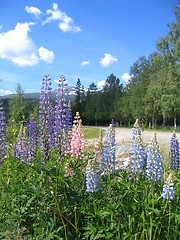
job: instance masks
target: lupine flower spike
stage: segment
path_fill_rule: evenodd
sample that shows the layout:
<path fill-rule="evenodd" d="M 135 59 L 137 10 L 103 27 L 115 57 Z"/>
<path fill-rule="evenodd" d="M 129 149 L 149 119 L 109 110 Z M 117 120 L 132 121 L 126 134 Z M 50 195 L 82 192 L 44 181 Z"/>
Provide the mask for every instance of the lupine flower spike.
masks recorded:
<path fill-rule="evenodd" d="M 146 163 L 146 154 L 145 149 L 143 145 L 142 136 L 142 131 L 141 131 L 138 119 L 137 119 L 132 130 L 131 148 L 130 153 L 130 159 L 131 163 L 130 168 L 131 166 L 131 172 L 136 175 L 137 173 L 141 173 L 142 174 L 144 170 L 144 167 Z"/>
<path fill-rule="evenodd" d="M 6 145 L 5 138 L 5 117 L 3 107 L 0 106 L 0 163 L 3 163 L 5 156 Z"/>
<path fill-rule="evenodd" d="M 43 161 L 48 157 L 51 149 L 54 144 L 54 134 L 53 113 L 53 109 L 51 103 L 51 89 L 52 91 L 51 84 L 51 79 L 47 73 L 42 80 L 42 85 L 41 89 L 40 102 L 39 120 L 40 126 L 40 137 L 41 151 L 43 154 Z"/>
<path fill-rule="evenodd" d="M 65 166 L 65 177 L 73 177 L 74 176 L 74 172 L 70 166 L 69 163 L 66 163 Z"/>
<path fill-rule="evenodd" d="M 180 168 L 180 163 L 179 148 L 179 142 L 177 138 L 176 133 L 174 132 L 171 138 L 170 147 L 170 169 L 177 170 Z"/>
<path fill-rule="evenodd" d="M 85 144 L 84 135 L 84 131 L 82 125 L 82 121 L 80 117 L 79 112 L 76 112 L 76 116 L 74 118 L 72 130 L 71 140 L 70 147 L 70 153 L 72 157 L 80 158 L 84 157 L 84 142 Z"/>
<path fill-rule="evenodd" d="M 15 157 L 19 159 L 22 162 L 28 162 L 28 142 L 27 129 L 24 125 L 24 123 L 22 123 L 20 129 L 17 139 L 15 146 Z"/>
<path fill-rule="evenodd" d="M 58 85 L 57 93 L 56 97 L 55 114 L 55 143 L 58 149 L 59 156 L 62 161 L 64 158 L 67 147 L 68 139 L 67 141 L 68 135 L 69 125 L 69 120 L 65 119 L 67 118 L 67 111 L 68 107 L 67 98 L 67 88 L 66 90 L 67 85 L 65 77 L 62 75 L 59 80 Z"/>
<path fill-rule="evenodd" d="M 163 186 L 163 190 L 162 197 L 165 199 L 169 200 L 173 200 L 175 197 L 174 184 L 172 178 L 172 174 L 170 174 L 167 179 L 164 185 Z"/>
<path fill-rule="evenodd" d="M 29 135 L 28 152 L 28 162 L 33 162 L 35 159 L 35 157 L 38 145 L 38 139 L 37 124 L 35 120 L 34 119 L 33 115 L 30 116 L 29 129 Z"/>
<path fill-rule="evenodd" d="M 115 128 L 113 122 L 109 127 L 107 131 L 106 132 L 104 141 L 103 146 L 103 152 L 102 150 L 103 157 L 102 159 L 100 168 L 102 173 L 108 171 L 112 172 L 115 168 L 115 154 L 116 150 L 115 141 Z"/>
<path fill-rule="evenodd" d="M 91 161 L 89 160 L 88 164 L 86 168 L 86 192 L 93 193 L 93 192 L 97 192 L 98 190 L 98 176 L 96 171 L 95 170 L 93 165 Z"/>
<path fill-rule="evenodd" d="M 151 142 L 148 147 L 147 152 L 147 163 L 146 172 L 146 176 L 149 181 L 153 181 L 155 182 L 160 181 L 162 176 L 163 170 L 163 158 L 161 154 L 161 151 L 158 144 L 157 145 L 157 140 L 156 133 L 154 133 L 154 136 Z"/>

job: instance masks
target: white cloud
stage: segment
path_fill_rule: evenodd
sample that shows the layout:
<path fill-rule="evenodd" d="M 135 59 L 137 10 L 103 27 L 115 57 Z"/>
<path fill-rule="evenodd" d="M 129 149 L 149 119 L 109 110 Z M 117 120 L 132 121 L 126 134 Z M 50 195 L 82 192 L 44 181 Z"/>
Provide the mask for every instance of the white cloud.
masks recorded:
<path fill-rule="evenodd" d="M 104 86 L 106 82 L 105 80 L 101 80 L 103 81 L 99 81 L 97 84 L 97 88 L 99 89 L 103 89 Z"/>
<path fill-rule="evenodd" d="M 90 62 L 88 61 L 82 61 L 81 66 L 84 66 L 90 64 Z"/>
<path fill-rule="evenodd" d="M 122 80 L 123 80 L 127 83 L 130 79 L 131 81 L 132 76 L 130 75 L 128 74 L 130 73 L 125 73 L 121 76 Z"/>
<path fill-rule="evenodd" d="M 8 90 L 6 90 L 0 89 L 0 94 L 5 95 L 12 94 L 12 91 Z"/>
<path fill-rule="evenodd" d="M 36 46 L 32 40 L 28 35 L 30 31 L 30 26 L 34 25 L 36 25 L 32 22 L 28 23 L 17 23 L 17 24 L 13 30 L 10 30 L 4 33 L 0 33 L 0 58 L 9 60 L 21 67 L 38 65 L 39 59 Z M 42 60 L 47 61 L 44 56 L 40 56 Z M 52 53 L 48 55 L 50 55 L 52 60 Z"/>
<path fill-rule="evenodd" d="M 41 12 L 40 9 L 37 8 L 32 6 L 30 7 L 26 6 L 25 8 L 26 12 L 32 14 L 37 18 L 43 13 Z"/>
<path fill-rule="evenodd" d="M 58 27 L 64 32 L 79 32 L 82 30 L 78 27 L 73 25 L 73 19 L 70 17 L 64 12 L 58 9 L 58 4 L 54 3 L 53 2 L 53 7 L 52 5 L 53 10 L 50 9 L 46 10 L 46 13 L 51 16 L 46 18 L 46 20 L 41 23 L 44 25 L 53 21 L 59 21 Z"/>
<path fill-rule="evenodd" d="M 54 58 L 54 54 L 53 51 L 51 51 L 43 47 L 40 47 L 38 50 L 39 55 L 41 60 L 43 60 L 48 63 L 52 63 Z"/>
<path fill-rule="evenodd" d="M 53 81 L 56 83 L 59 84 L 59 79 L 57 79 Z M 67 79 L 64 81 L 64 84 L 68 84 Z"/>
<path fill-rule="evenodd" d="M 110 55 L 112 54 L 106 53 L 105 53 L 103 58 L 101 58 L 100 64 L 104 67 L 108 67 L 113 64 L 113 63 L 118 61 L 118 59 L 114 56 Z"/>

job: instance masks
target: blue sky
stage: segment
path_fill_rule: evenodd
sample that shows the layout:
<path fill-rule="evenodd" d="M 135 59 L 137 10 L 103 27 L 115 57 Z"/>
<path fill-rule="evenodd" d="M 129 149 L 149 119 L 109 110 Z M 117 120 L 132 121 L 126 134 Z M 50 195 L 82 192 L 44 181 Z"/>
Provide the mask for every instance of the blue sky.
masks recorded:
<path fill-rule="evenodd" d="M 130 68 L 133 64 L 140 56 L 144 56 L 148 57 L 156 49 L 155 45 L 158 38 L 167 34 L 168 30 L 167 23 L 174 20 L 173 8 L 178 5 L 178 0 L 53 0 L 0 0 L 0 95 L 3 95 L 15 92 L 16 83 L 20 83 L 25 92 L 35 92 L 40 91 L 40 84 L 43 76 L 47 73 L 51 76 L 53 89 L 57 87 L 57 81 L 61 74 L 65 76 L 69 86 L 76 85 L 78 77 L 86 89 L 93 82 L 100 87 L 103 82 L 112 73 L 121 79 L 121 83 L 125 84 L 129 76 Z"/>

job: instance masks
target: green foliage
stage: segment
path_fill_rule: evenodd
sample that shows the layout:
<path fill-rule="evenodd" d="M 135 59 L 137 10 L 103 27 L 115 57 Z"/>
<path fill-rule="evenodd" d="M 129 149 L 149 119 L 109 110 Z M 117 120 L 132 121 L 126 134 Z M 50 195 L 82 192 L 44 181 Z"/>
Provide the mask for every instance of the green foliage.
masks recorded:
<path fill-rule="evenodd" d="M 0 238 L 11 239 L 66 239 L 70 240 L 79 239 L 133 239 L 151 240 L 162 239 L 178 239 L 180 232 L 178 227 L 180 222 L 179 215 L 179 206 L 180 186 L 178 183 L 179 173 L 175 171 L 175 190 L 176 196 L 173 202 L 164 201 L 161 196 L 163 183 L 151 184 L 143 177 L 136 180 L 130 179 L 128 171 L 119 170 L 112 174 L 102 176 L 100 180 L 100 187 L 98 192 L 92 194 L 86 193 L 85 178 L 85 168 L 89 157 L 92 158 L 91 154 L 87 155 L 83 160 L 78 159 L 74 159 L 67 157 L 64 162 L 59 162 L 56 154 L 52 151 L 49 160 L 42 167 L 39 155 L 33 164 L 25 164 L 10 156 L 6 160 L 0 167 L 0 187 L 1 191 L 0 204 Z M 66 175 L 66 163 L 69 163 L 73 173 L 70 177 Z"/>

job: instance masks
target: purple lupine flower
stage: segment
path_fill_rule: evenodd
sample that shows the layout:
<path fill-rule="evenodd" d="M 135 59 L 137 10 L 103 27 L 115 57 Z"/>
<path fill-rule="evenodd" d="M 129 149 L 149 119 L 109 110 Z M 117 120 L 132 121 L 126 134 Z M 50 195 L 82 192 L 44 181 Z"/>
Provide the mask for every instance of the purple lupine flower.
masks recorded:
<path fill-rule="evenodd" d="M 61 74 L 58 84 L 57 94 L 56 97 L 55 116 L 55 144 L 58 149 L 59 155 L 62 160 L 63 158 L 66 153 L 66 151 L 69 146 L 68 138 L 69 126 L 69 116 L 67 98 L 67 85 L 65 77 L 62 75 Z"/>
<path fill-rule="evenodd" d="M 162 197 L 165 199 L 169 200 L 173 200 L 175 197 L 174 184 L 172 178 L 172 174 L 170 174 L 167 179 L 164 185 L 163 186 L 163 190 Z"/>
<path fill-rule="evenodd" d="M 54 131 L 53 112 L 53 108 L 51 102 L 51 89 L 52 91 L 51 84 L 51 79 L 47 73 L 43 78 L 42 81 L 41 91 L 40 98 L 39 117 L 40 135 L 40 139 L 41 151 L 43 154 L 43 161 L 50 156 L 49 155 L 49 154 L 52 147 L 54 143 Z"/>
<path fill-rule="evenodd" d="M 54 109 L 52 104 L 51 102 L 48 108 L 48 130 L 49 136 L 48 141 L 48 145 L 51 150 L 52 146 L 53 148 L 55 144 L 54 129 Z"/>
<path fill-rule="evenodd" d="M 24 126 L 24 123 L 22 123 L 20 128 L 16 143 L 15 144 L 15 150 L 14 154 L 16 158 L 17 158 L 22 162 L 28 162 L 28 140 L 27 131 L 27 127 Z"/>
<path fill-rule="evenodd" d="M 157 140 L 156 133 L 154 133 L 154 136 L 151 142 L 148 147 L 147 152 L 147 161 L 146 172 L 146 176 L 149 181 L 153 181 L 155 182 L 160 181 L 162 176 L 163 170 L 163 158 L 161 154 L 161 151 L 158 144 L 157 145 Z"/>
<path fill-rule="evenodd" d="M 135 123 L 133 128 L 132 129 L 132 136 L 131 143 L 130 156 L 131 166 L 130 164 L 131 172 L 134 174 L 139 173 L 143 173 L 145 164 L 146 164 L 146 154 L 145 149 L 143 145 L 142 136 L 142 131 L 141 131 L 138 119 L 137 119 Z"/>
<path fill-rule="evenodd" d="M 102 154 L 102 160 L 100 166 L 100 168 L 103 173 L 107 171 L 111 171 L 115 169 L 115 154 L 116 150 L 115 141 L 115 128 L 113 122 L 109 127 L 106 132 L 104 141 L 103 145 Z"/>
<path fill-rule="evenodd" d="M 87 166 L 86 169 L 86 192 L 91 192 L 89 193 L 97 192 L 98 190 L 98 177 L 97 172 L 96 172 L 94 167 L 90 161 L 89 161 Z"/>
<path fill-rule="evenodd" d="M 179 169 L 180 167 L 180 163 L 179 148 L 179 142 L 177 138 L 176 133 L 174 132 L 171 138 L 170 147 L 170 169 Z"/>
<path fill-rule="evenodd" d="M 30 116 L 29 127 L 29 136 L 28 153 L 28 160 L 29 162 L 33 162 L 35 159 L 35 157 L 38 145 L 38 139 L 37 124 L 35 120 L 34 119 L 33 115 Z"/>
<path fill-rule="evenodd" d="M 68 106 L 66 112 L 66 117 L 67 129 L 68 133 L 72 128 L 72 115 L 71 104 L 69 100 L 68 102 Z"/>
<path fill-rule="evenodd" d="M 0 106 L 0 163 L 3 163 L 5 156 L 6 144 L 5 135 L 6 137 L 5 130 L 6 130 L 5 127 L 5 117 L 3 107 Z"/>
<path fill-rule="evenodd" d="M 72 157 L 81 158 L 85 157 L 84 156 L 84 150 L 85 146 L 84 133 L 82 123 L 81 116 L 80 118 L 79 112 L 76 112 L 76 116 L 74 118 L 72 130 L 70 144 L 70 153 Z"/>

